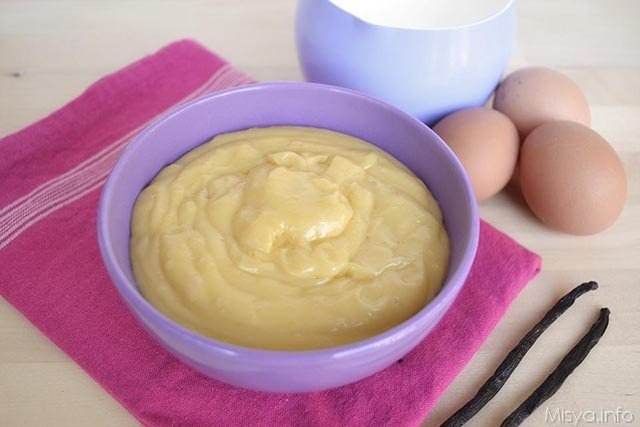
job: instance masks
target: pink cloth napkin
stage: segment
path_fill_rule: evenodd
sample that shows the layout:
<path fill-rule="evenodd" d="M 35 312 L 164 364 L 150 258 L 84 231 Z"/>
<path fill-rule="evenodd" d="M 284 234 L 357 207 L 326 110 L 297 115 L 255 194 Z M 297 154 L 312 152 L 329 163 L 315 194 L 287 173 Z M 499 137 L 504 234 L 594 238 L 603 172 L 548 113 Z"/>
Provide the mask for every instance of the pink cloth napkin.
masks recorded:
<path fill-rule="evenodd" d="M 0 294 L 73 359 L 144 425 L 211 426 L 215 425 L 398 426 L 419 424 L 446 388 L 482 344 L 518 293 L 539 272 L 541 259 L 489 225 L 482 223 L 479 249 L 470 276 L 451 310 L 433 332 L 402 361 L 367 379 L 331 391 L 307 394 L 269 394 L 236 388 L 204 377 L 172 357 L 141 329 L 116 292 L 101 262 L 96 237 L 96 211 L 100 191 L 106 176 L 123 147 L 150 121 L 170 108 L 208 92 L 253 81 L 193 41 L 179 41 L 95 83 L 78 98 L 46 118 L 0 141 Z"/>

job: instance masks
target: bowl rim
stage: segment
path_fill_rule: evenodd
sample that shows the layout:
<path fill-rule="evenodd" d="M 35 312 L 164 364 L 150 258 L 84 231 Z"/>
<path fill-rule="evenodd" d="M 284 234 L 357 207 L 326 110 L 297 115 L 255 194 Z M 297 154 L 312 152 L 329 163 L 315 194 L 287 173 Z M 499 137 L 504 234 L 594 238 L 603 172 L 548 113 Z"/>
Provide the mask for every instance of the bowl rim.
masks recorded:
<path fill-rule="evenodd" d="M 462 165 L 453 152 L 434 131 L 413 116 L 380 100 L 350 89 L 325 84 L 302 82 L 270 82 L 244 85 L 207 94 L 184 104 L 167 112 L 150 124 L 127 145 L 111 170 L 101 193 L 98 209 L 97 222 L 98 243 L 104 264 L 116 288 L 124 301 L 135 313 L 134 317 L 148 329 L 141 317 L 149 320 L 154 326 L 206 350 L 253 360 L 264 365 L 306 365 L 315 364 L 320 360 L 345 358 L 369 351 L 384 344 L 389 340 L 399 340 L 406 331 L 433 312 L 453 302 L 463 286 L 476 254 L 480 227 L 478 209 L 471 183 Z M 308 91 L 325 91 L 338 92 L 340 96 L 355 97 L 365 102 L 373 103 L 392 114 L 402 116 L 408 126 L 413 126 L 437 143 L 458 173 L 462 175 L 465 198 L 470 201 L 468 216 L 471 226 L 460 265 L 444 283 L 439 293 L 419 311 L 406 320 L 381 333 L 359 341 L 334 347 L 308 350 L 270 350 L 240 346 L 202 335 L 183 326 L 164 314 L 150 303 L 140 292 L 135 281 L 130 281 L 116 261 L 117 257 L 108 235 L 108 207 L 116 190 L 114 180 L 124 167 L 126 160 L 157 127 L 199 104 L 223 97 L 233 96 L 238 93 L 290 89 Z"/>
<path fill-rule="evenodd" d="M 347 14 L 359 23 L 383 30 L 396 30 L 420 32 L 431 32 L 454 31 L 469 29 L 483 25 L 492 21 L 498 18 L 514 8 L 515 0 L 506 0 L 504 5 L 498 10 L 483 18 L 465 24 L 451 25 L 447 25 L 430 27 L 390 25 L 386 25 L 374 22 L 359 16 L 339 5 L 333 0 L 325 0 L 332 6 L 336 8 L 341 12 Z"/>

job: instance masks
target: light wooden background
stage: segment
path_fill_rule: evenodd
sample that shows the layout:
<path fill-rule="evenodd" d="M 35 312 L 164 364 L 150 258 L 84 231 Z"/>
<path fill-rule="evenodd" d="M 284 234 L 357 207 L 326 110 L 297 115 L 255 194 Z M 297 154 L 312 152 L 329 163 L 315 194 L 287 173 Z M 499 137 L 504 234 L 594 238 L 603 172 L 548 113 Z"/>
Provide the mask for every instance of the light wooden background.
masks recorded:
<path fill-rule="evenodd" d="M 543 273 L 522 293 L 488 341 L 451 386 L 425 422 L 435 426 L 470 397 L 517 340 L 559 296 L 579 282 L 593 279 L 599 281 L 602 289 L 584 298 L 543 336 L 499 395 L 470 425 L 496 425 L 539 384 L 594 321 L 599 307 L 605 305 L 612 309 L 611 325 L 602 342 L 556 395 L 528 420 L 527 426 L 545 425 L 545 410 L 587 411 L 616 410 L 617 406 L 633 412 L 636 425 L 640 425 L 640 0 L 519 0 L 518 5 L 518 38 L 511 69 L 530 64 L 554 67 L 574 78 L 583 88 L 592 107 L 593 125 L 618 150 L 625 164 L 629 185 L 628 204 L 615 226 L 598 236 L 577 238 L 546 230 L 526 209 L 516 191 L 508 190 L 481 206 L 481 216 L 544 257 Z M 0 0 L 0 136 L 14 132 L 53 111 L 74 97 L 95 80 L 176 39 L 194 37 L 259 80 L 301 80 L 293 42 L 294 0 L 188 0 L 111 0 L 62 0 L 58 1 Z M 131 416 L 15 310 L 0 298 L 0 426 L 120 426 L 137 425 Z"/>

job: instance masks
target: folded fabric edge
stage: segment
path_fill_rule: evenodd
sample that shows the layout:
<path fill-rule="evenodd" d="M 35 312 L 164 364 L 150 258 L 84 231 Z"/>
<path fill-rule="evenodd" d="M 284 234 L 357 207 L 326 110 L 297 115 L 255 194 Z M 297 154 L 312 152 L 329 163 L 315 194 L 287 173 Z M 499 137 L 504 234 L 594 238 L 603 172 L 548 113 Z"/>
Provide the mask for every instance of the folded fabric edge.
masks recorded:
<path fill-rule="evenodd" d="M 77 97 L 52 113 L 21 130 L 0 139 L 0 182 L 7 184 L 7 188 L 0 192 L 0 208 L 47 181 L 79 167 L 78 162 L 89 161 L 111 142 L 116 141 L 141 124 L 170 107 L 204 83 L 218 70 L 222 69 L 226 62 L 193 40 L 188 39 L 175 42 L 94 82 Z"/>
<path fill-rule="evenodd" d="M 183 54 L 189 51 L 194 55 L 205 55 L 209 58 L 214 57 L 222 64 L 227 62 L 207 49 L 198 42 L 192 39 L 182 39 L 165 46 L 152 53 L 148 54 L 137 60 L 100 78 L 92 83 L 75 98 L 49 114 L 41 118 L 21 129 L 0 137 L 0 153 L 7 148 L 1 144 L 6 141 L 15 139 L 22 134 L 40 126 L 52 122 L 56 122 L 62 111 L 72 106 L 83 103 L 86 98 L 93 96 L 95 92 L 99 92 L 103 83 L 114 77 L 122 74 L 128 71 L 134 71 L 152 58 L 159 56 L 163 56 L 167 54 L 172 55 L 179 51 L 184 51 Z"/>

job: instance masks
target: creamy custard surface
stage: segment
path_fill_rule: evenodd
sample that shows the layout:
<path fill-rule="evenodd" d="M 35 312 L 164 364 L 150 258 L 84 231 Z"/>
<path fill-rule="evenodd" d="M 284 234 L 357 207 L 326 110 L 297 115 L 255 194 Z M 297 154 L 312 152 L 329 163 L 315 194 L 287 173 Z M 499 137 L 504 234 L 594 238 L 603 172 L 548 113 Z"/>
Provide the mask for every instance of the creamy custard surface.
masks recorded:
<path fill-rule="evenodd" d="M 317 128 L 275 126 L 223 134 L 187 153 L 174 163 L 164 168 L 140 195 L 133 209 L 131 255 L 134 274 L 143 295 L 159 310 L 177 322 L 204 335 L 236 345 L 275 350 L 308 350 L 347 344 L 376 335 L 410 318 L 435 296 L 444 281 L 449 257 L 449 244 L 438 205 L 422 181 L 390 155 L 372 145 L 351 136 Z"/>

